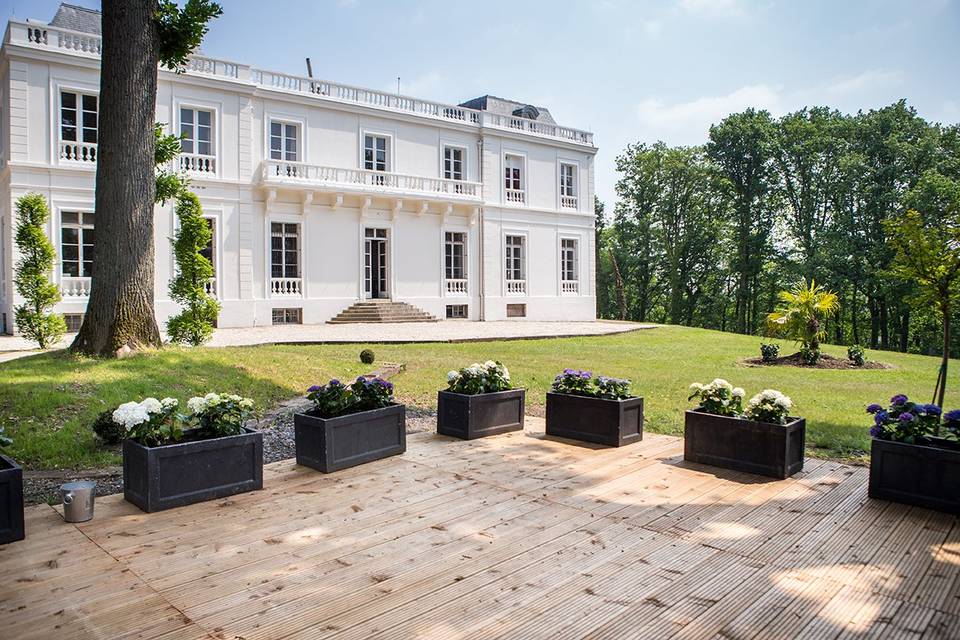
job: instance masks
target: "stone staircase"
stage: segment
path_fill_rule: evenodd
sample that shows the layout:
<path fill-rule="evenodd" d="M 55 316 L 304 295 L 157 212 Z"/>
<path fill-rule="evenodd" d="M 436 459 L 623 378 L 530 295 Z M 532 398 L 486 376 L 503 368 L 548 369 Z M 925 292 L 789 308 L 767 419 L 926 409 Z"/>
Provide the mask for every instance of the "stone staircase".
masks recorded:
<path fill-rule="evenodd" d="M 328 321 L 329 324 L 367 323 L 438 322 L 437 318 L 407 303 L 387 300 L 369 300 L 356 303 L 341 312 L 335 317 Z"/>

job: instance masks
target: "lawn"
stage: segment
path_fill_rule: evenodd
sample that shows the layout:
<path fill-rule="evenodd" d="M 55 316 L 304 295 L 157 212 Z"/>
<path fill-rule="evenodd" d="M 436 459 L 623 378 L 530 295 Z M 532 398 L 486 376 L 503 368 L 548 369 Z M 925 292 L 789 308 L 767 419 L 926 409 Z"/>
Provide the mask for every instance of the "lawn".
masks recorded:
<path fill-rule="evenodd" d="M 929 402 L 939 361 L 932 357 L 869 351 L 866 357 L 894 365 L 888 370 L 815 370 L 784 367 L 748 367 L 739 362 L 758 353 L 759 338 L 684 327 L 663 327 L 613 336 L 472 343 L 373 345 L 379 362 L 403 362 L 407 369 L 393 378 L 400 401 L 426 407 L 436 406 L 436 390 L 444 386 L 446 371 L 478 361 L 498 358 L 510 368 L 515 384 L 529 389 L 527 404 L 538 412 L 554 375 L 565 367 L 584 368 L 607 375 L 631 378 L 636 392 L 644 396 L 648 431 L 680 435 L 690 382 L 724 377 L 752 394 L 766 388 L 778 388 L 794 398 L 797 414 L 807 417 L 808 454 L 838 458 L 863 458 L 869 447 L 865 404 L 884 401 L 899 391 Z M 16 442 L 9 453 L 29 468 L 79 468 L 119 463 L 116 452 L 99 448 L 88 426 L 99 412 L 125 401 L 151 395 L 185 398 L 217 389 L 254 397 L 261 410 L 302 393 L 307 386 L 334 377 L 348 379 L 369 370 L 357 357 L 364 345 L 272 346 L 186 349 L 168 348 L 121 360 L 105 361 L 75 358 L 59 351 L 0 364 L 0 422 Z M 959 362 L 953 361 L 947 408 L 960 407 Z M 823 351 L 844 358 L 845 348 L 828 346 Z M 789 352 L 790 344 L 782 343 L 782 352 Z"/>

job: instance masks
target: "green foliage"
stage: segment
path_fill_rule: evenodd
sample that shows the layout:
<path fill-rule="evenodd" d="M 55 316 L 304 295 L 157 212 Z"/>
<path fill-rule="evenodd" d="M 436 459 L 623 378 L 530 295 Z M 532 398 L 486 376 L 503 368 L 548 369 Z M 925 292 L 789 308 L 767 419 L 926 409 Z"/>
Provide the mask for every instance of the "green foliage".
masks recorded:
<path fill-rule="evenodd" d="M 330 418 L 353 413 L 387 407 L 393 403 L 393 394 L 394 388 L 392 383 L 378 377 L 374 378 L 368 378 L 364 376 L 358 376 L 356 380 L 349 386 L 336 379 L 332 379 L 325 385 L 314 385 L 308 388 L 307 398 L 314 403 L 314 412 L 322 418 Z"/>
<path fill-rule="evenodd" d="M 180 136 L 163 134 L 163 123 L 155 123 L 155 154 L 156 190 L 155 201 L 164 204 L 169 200 L 177 198 L 181 193 L 187 189 L 189 182 L 186 177 L 179 173 L 170 171 L 168 167 L 171 162 L 178 157 L 181 150 Z"/>
<path fill-rule="evenodd" d="M 865 365 L 865 351 L 863 347 L 859 345 L 850 345 L 847 349 L 848 360 L 854 365 L 859 367 Z"/>
<path fill-rule="evenodd" d="M 742 412 L 742 403 L 745 396 L 744 388 L 736 387 L 724 379 L 718 377 L 708 384 L 694 383 L 690 385 L 688 400 L 698 399 L 699 404 L 698 409 L 703 412 L 730 417 L 739 416 Z"/>
<path fill-rule="evenodd" d="M 113 410 L 108 410 L 100 413 L 92 423 L 91 428 L 100 440 L 107 445 L 115 445 L 120 443 L 126 436 L 126 431 L 124 427 L 116 423 L 113 418 Z"/>
<path fill-rule="evenodd" d="M 627 379 L 621 379 L 602 376 L 593 376 L 592 372 L 576 370 L 568 368 L 556 376 L 550 390 L 555 393 L 593 397 L 616 400 L 631 398 L 631 381 Z"/>
<path fill-rule="evenodd" d="M 0 450 L 4 449 L 8 447 L 13 444 L 13 440 L 5 435 L 5 427 L 0 427 Z"/>
<path fill-rule="evenodd" d="M 374 363 L 375 359 L 375 355 L 372 350 L 367 348 L 368 349 L 363 349 L 360 353 L 359 358 L 362 363 L 369 365 Z"/>
<path fill-rule="evenodd" d="M 182 419 L 187 424 L 196 428 L 200 436 L 204 438 L 214 438 L 240 434 L 244 433 L 244 424 L 253 415 L 254 403 L 252 399 L 233 394 L 209 393 L 203 396 L 197 396 L 187 400 L 187 406 L 190 413 Z"/>
<path fill-rule="evenodd" d="M 20 257 L 15 267 L 14 284 L 19 295 L 25 300 L 15 308 L 15 319 L 19 332 L 45 349 L 58 341 L 66 331 L 66 325 L 61 315 L 50 313 L 51 309 L 62 299 L 59 289 L 49 278 L 56 257 L 54 247 L 46 235 L 44 228 L 49 215 L 46 199 L 40 194 L 32 193 L 18 198 L 17 205 L 18 222 L 15 234 L 15 241 Z"/>
<path fill-rule="evenodd" d="M 745 418 L 754 421 L 775 424 L 785 424 L 793 404 L 791 399 L 776 389 L 766 389 L 751 398 L 744 413 Z"/>
<path fill-rule="evenodd" d="M 179 227 L 173 240 L 175 267 L 175 275 L 169 286 L 171 299 L 185 307 L 182 311 L 168 320 L 167 331 L 171 341 L 196 346 L 204 343 L 212 336 L 214 323 L 220 310 L 220 304 L 206 293 L 205 286 L 214 275 L 213 267 L 208 259 L 200 253 L 211 240 L 211 232 L 203 216 L 199 200 L 192 192 L 182 192 L 178 198 L 176 211 L 179 221 Z"/>
<path fill-rule="evenodd" d="M 208 30 L 208 22 L 223 14 L 222 6 L 209 0 L 187 0 L 182 9 L 174 0 L 160 0 L 155 22 L 158 31 L 159 45 L 159 61 L 166 68 L 181 73 L 188 60 L 189 55 L 199 46 Z"/>
<path fill-rule="evenodd" d="M 489 360 L 482 364 L 474 363 L 467 367 L 449 371 L 447 375 L 448 391 L 455 393 L 471 395 L 486 393 L 493 393 L 513 389 L 509 371 L 500 361 Z"/>
<path fill-rule="evenodd" d="M 779 356 L 779 345 L 775 343 L 761 343 L 760 348 L 762 360 L 765 362 L 775 362 Z"/>
<path fill-rule="evenodd" d="M 814 364 L 819 358 L 819 343 L 825 338 L 824 321 L 836 314 L 839 309 L 839 300 L 835 294 L 824 289 L 811 280 L 808 285 L 805 281 L 798 282 L 791 290 L 780 292 L 779 297 L 782 306 L 767 316 L 767 326 L 770 333 L 792 339 L 801 345 L 801 352 L 808 364 Z"/>

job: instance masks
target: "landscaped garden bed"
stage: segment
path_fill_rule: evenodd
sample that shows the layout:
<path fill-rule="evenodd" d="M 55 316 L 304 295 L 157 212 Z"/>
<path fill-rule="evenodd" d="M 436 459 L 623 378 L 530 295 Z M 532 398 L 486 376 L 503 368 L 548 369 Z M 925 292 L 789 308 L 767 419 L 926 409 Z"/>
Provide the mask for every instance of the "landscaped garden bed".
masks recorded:
<path fill-rule="evenodd" d="M 315 385 L 308 390 L 308 398 L 315 404 L 311 411 L 296 414 L 294 418 L 295 426 L 296 459 L 298 464 L 327 473 L 403 453 L 406 449 L 405 406 L 393 402 L 393 385 L 381 378 L 360 376 L 349 386 L 335 379 L 323 386 Z"/>
<path fill-rule="evenodd" d="M 501 362 L 488 361 L 482 365 L 477 363 L 457 371 L 448 372 L 448 390 L 438 391 L 437 433 L 468 440 L 514 431 L 522 431 L 524 427 L 525 389 L 512 389 L 509 372 Z"/>
<path fill-rule="evenodd" d="M 643 398 L 630 395 L 630 381 L 600 376 L 594 377 L 591 372 L 566 369 L 555 378 L 551 391 L 546 394 L 546 431 L 548 435 L 617 447 L 641 441 L 643 437 Z"/>
<path fill-rule="evenodd" d="M 212 393 L 188 400 L 189 415 L 183 416 L 177 413 L 178 402 L 170 397 L 160 400 L 148 398 L 141 402 L 128 402 L 113 412 L 114 421 L 125 428 L 129 436 L 123 443 L 123 478 L 125 499 L 148 513 L 225 497 L 262 488 L 263 445 L 261 432 L 242 426 L 252 407 L 252 400 L 233 395 Z"/>
<path fill-rule="evenodd" d="M 751 399 L 745 412 L 741 409 L 745 392 L 722 379 L 717 379 L 707 385 L 693 384 L 691 398 L 699 398 L 701 406 L 685 412 L 684 460 L 781 479 L 803 470 L 806 420 L 788 416 L 793 401 L 776 390 L 765 390 Z"/>
<path fill-rule="evenodd" d="M 937 405 L 912 402 L 903 394 L 893 397 L 887 410 L 874 403 L 866 409 L 874 415 L 874 425 L 871 429 L 872 440 L 869 488 L 870 497 L 888 500 L 953 513 L 960 513 L 960 444 L 957 440 L 960 435 L 960 410 L 951 411 L 941 417 L 942 411 Z"/>
<path fill-rule="evenodd" d="M 6 455 L 0 452 L 0 545 L 21 540 L 25 538 L 24 517 L 23 480 L 21 467 Z M 10 444 L 10 440 L 4 436 L 4 429 L 0 426 L 0 449 Z"/>

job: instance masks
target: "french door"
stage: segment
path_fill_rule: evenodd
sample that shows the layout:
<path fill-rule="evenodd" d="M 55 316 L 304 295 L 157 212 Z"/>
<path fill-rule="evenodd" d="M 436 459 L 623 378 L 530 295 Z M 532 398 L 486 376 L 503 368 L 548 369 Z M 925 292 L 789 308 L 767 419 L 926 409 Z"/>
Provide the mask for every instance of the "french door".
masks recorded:
<path fill-rule="evenodd" d="M 364 289 L 365 297 L 374 299 L 389 298 L 388 273 L 388 237 L 386 229 L 366 228 L 364 236 Z"/>

